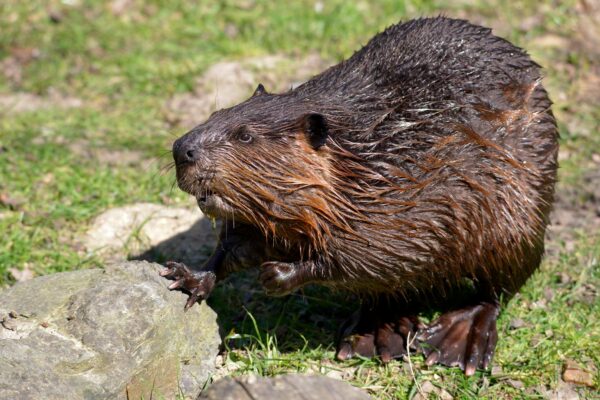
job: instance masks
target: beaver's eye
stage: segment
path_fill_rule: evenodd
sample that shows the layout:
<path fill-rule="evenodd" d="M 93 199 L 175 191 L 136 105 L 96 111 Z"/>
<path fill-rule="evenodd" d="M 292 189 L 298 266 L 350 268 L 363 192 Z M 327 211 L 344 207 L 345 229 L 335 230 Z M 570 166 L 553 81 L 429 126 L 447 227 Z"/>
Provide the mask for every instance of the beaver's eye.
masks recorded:
<path fill-rule="evenodd" d="M 252 142 L 254 138 L 253 137 L 245 128 L 244 128 L 237 130 L 236 135 L 238 140 L 243 143 L 248 143 Z"/>
<path fill-rule="evenodd" d="M 241 133 L 239 137 L 239 140 L 244 143 L 250 143 L 253 139 L 253 138 L 250 134 L 246 133 Z"/>

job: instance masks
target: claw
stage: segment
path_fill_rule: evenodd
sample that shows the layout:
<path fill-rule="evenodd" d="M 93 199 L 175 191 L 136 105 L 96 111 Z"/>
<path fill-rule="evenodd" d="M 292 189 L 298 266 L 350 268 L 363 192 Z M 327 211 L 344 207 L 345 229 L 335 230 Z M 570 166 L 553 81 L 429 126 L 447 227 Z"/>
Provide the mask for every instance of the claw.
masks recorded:
<path fill-rule="evenodd" d="M 186 311 L 191 308 L 201 297 L 199 292 L 200 292 L 198 288 L 197 288 L 192 291 L 184 307 L 184 312 L 188 312 Z"/>
<path fill-rule="evenodd" d="M 183 285 L 182 280 L 178 280 L 167 287 L 171 290 L 176 289 Z"/>
<path fill-rule="evenodd" d="M 165 266 L 166 268 L 160 271 L 159 270 L 159 275 L 163 277 L 172 278 L 181 278 L 187 275 L 192 273 L 188 267 L 184 264 L 171 261 L 168 261 Z"/>
<path fill-rule="evenodd" d="M 375 343 L 375 337 L 371 334 L 367 333 L 362 335 L 357 334 L 344 338 L 338 347 L 337 358 L 339 360 L 347 360 L 355 356 L 368 357 L 372 357 L 376 356 Z"/>
<path fill-rule="evenodd" d="M 169 275 L 173 272 L 170 268 L 166 268 L 160 271 L 159 270 L 159 275 L 163 277 L 167 277 Z"/>
<path fill-rule="evenodd" d="M 353 355 L 352 346 L 350 342 L 344 342 L 339 344 L 338 349 L 336 356 L 337 360 L 343 361 L 347 360 L 353 357 Z"/>
<path fill-rule="evenodd" d="M 359 313 L 355 313 L 344 325 L 341 330 L 342 338 L 338 344 L 337 359 L 346 360 L 355 356 L 371 357 L 378 356 L 384 364 L 407 354 L 406 345 L 409 336 L 414 337 L 417 329 L 421 324 L 415 316 L 398 316 L 388 309 L 376 310 L 363 310 Z"/>
<path fill-rule="evenodd" d="M 430 366 L 434 364 L 439 360 L 440 353 L 439 351 L 435 351 L 431 353 L 430 353 L 425 362 L 427 366 Z"/>
<path fill-rule="evenodd" d="M 159 272 L 160 276 L 175 280 L 167 287 L 171 290 L 176 289 L 181 289 L 190 293 L 190 295 L 184 307 L 185 312 L 197 302 L 207 298 L 211 292 L 216 281 L 216 277 L 212 270 L 207 270 L 195 272 L 191 270 L 184 264 L 170 261 L 166 263 L 166 268 Z"/>

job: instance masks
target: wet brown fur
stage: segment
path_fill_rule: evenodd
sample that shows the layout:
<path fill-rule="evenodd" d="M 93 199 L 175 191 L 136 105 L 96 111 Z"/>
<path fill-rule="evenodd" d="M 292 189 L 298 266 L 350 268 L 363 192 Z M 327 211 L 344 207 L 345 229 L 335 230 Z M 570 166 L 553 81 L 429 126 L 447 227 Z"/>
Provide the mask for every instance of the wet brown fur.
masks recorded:
<path fill-rule="evenodd" d="M 540 80 L 539 68 L 523 51 L 494 36 L 486 29 L 456 20 L 439 18 L 418 20 L 390 27 L 349 59 L 285 94 L 258 93 L 242 104 L 217 113 L 183 138 L 203 149 L 203 159 L 191 165 L 178 166 L 178 180 L 181 188 L 199 197 L 206 190 L 219 194 L 232 208 L 216 216 L 257 227 L 263 236 L 264 246 L 277 248 L 286 260 L 317 259 L 319 283 L 365 294 L 384 294 L 425 302 L 447 299 L 466 285 L 473 287 L 479 298 L 493 300 L 514 294 L 540 263 L 556 177 L 558 136 L 550 102 Z M 327 135 L 324 146 L 313 147 L 306 125 L 307 115 L 322 115 Z M 249 145 L 235 140 L 241 132 L 250 132 L 254 140 Z"/>

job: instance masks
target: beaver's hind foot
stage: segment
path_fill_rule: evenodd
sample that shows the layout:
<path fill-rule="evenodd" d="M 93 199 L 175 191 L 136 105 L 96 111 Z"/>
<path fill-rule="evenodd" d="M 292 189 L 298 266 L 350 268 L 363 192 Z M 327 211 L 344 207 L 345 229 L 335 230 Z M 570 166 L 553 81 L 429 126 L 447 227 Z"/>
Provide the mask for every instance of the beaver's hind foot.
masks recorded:
<path fill-rule="evenodd" d="M 199 271 L 195 272 L 189 269 L 185 264 L 171 261 L 166 263 L 166 269 L 161 271 L 160 275 L 166 278 L 174 280 L 168 289 L 180 289 L 189 292 L 190 296 L 187 301 L 184 310 L 186 311 L 197 302 L 207 298 L 213 290 L 216 280 L 216 276 L 214 272 L 210 271 Z"/>
<path fill-rule="evenodd" d="M 473 375 L 477 368 L 487 369 L 491 363 L 493 357 L 498 336 L 496 326 L 496 321 L 499 310 L 498 304 L 481 303 L 474 306 L 448 312 L 442 315 L 428 327 L 420 331 L 418 338 L 422 343 L 427 365 L 438 363 L 448 366 L 458 366 L 469 376 Z"/>
<path fill-rule="evenodd" d="M 340 360 L 346 360 L 356 356 L 370 357 L 379 356 L 382 362 L 386 363 L 394 359 L 399 358 L 407 354 L 408 350 L 417 348 L 412 342 L 418 330 L 425 327 L 416 316 L 390 312 L 390 308 L 371 308 L 363 306 L 360 310 L 355 313 L 350 319 L 343 324 L 340 333 L 340 338 L 336 357 Z"/>

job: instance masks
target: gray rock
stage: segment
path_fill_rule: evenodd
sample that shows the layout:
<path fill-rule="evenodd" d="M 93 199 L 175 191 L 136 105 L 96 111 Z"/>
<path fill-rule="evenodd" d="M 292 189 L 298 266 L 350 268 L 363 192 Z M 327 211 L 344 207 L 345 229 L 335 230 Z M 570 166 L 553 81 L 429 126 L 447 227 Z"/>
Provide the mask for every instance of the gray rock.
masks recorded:
<path fill-rule="evenodd" d="M 281 399 L 292 400 L 366 400 L 371 398 L 367 393 L 345 382 L 318 375 L 303 375 L 289 374 L 269 378 L 257 377 L 253 375 L 233 378 L 227 377 L 213 384 L 197 399 L 220 400 L 277 400 Z"/>
<path fill-rule="evenodd" d="M 195 398 L 215 369 L 214 363 L 220 341 L 215 313 L 204 303 L 190 309 L 184 316 L 183 307 L 187 297 L 184 293 L 167 291 L 168 281 L 158 276 L 161 266 L 144 262 L 125 262 L 103 270 L 95 269 L 55 274 L 20 283 L 0 293 L 0 399 L 107 399 L 174 398 L 178 395 Z"/>

